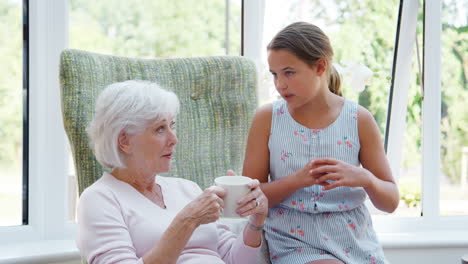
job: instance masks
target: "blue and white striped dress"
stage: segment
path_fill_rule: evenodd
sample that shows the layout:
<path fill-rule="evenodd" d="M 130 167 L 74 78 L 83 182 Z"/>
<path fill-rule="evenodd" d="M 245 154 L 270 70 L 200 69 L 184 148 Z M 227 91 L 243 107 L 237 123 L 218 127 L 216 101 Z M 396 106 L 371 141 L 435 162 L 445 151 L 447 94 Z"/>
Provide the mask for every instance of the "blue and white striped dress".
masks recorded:
<path fill-rule="evenodd" d="M 265 225 L 265 234 L 269 246 L 271 263 L 286 263 L 290 264 L 303 263 L 323 259 L 338 259 L 348 264 L 381 263 L 386 263 L 383 252 L 372 226 L 371 217 L 364 203 L 367 196 L 363 188 L 340 187 L 327 191 L 322 191 L 322 186 L 314 185 L 296 191 L 280 203 L 270 209 L 267 221 Z M 357 112 L 358 108 L 357 103 L 346 99 L 338 118 L 330 125 L 323 129 L 310 129 L 296 122 L 289 113 L 286 102 L 281 99 L 273 103 L 273 114 L 269 141 L 270 161 L 270 180 L 274 181 L 291 174 L 301 169 L 310 161 L 316 158 L 332 158 L 343 161 L 356 166 L 360 165 L 359 157 L 360 143 L 358 132 Z"/>

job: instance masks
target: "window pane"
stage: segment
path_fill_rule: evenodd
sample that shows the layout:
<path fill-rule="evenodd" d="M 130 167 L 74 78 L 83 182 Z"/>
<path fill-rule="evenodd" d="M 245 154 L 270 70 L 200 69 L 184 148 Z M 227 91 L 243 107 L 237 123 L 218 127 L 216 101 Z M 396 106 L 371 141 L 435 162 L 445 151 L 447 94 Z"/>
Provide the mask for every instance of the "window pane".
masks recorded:
<path fill-rule="evenodd" d="M 406 124 L 404 133 L 402 157 L 402 162 L 399 173 L 398 186 L 400 193 L 400 203 L 395 215 L 405 217 L 414 217 L 421 216 L 422 205 L 421 202 L 422 178 L 422 116 L 422 101 L 420 81 L 417 60 L 417 54 L 415 50 L 414 54 L 412 74 L 414 77 L 410 82 L 408 93 Z M 418 28 L 418 39 L 422 40 L 422 31 Z M 418 42 L 421 46 L 421 41 Z M 421 52 L 418 53 L 422 56 Z"/>
<path fill-rule="evenodd" d="M 266 46 L 277 32 L 291 23 L 298 21 L 305 21 L 319 26 L 329 37 L 335 53 L 334 62 L 339 64 L 345 71 L 354 72 L 361 65 L 368 67 L 373 73 L 366 88 L 361 92 L 351 85 L 352 78 L 342 71 L 342 89 L 345 97 L 358 102 L 372 113 L 378 124 L 383 140 L 387 117 L 388 102 L 393 60 L 394 47 L 399 7 L 399 1 L 351 0 L 334 0 L 330 1 L 304 0 L 283 1 L 279 0 L 270 0 L 265 3 L 266 7 L 265 14 L 263 44 L 263 51 L 262 79 L 260 95 L 260 103 L 262 104 L 273 101 L 279 97 L 274 87 L 272 78 L 266 62 Z M 370 208 L 373 213 L 378 213 L 376 209 Z"/>
<path fill-rule="evenodd" d="M 442 102 L 441 133 L 440 137 L 441 143 L 441 160 L 440 205 L 441 215 L 468 215 L 468 111 L 466 105 L 468 98 L 468 88 L 467 84 L 468 76 L 468 2 L 464 1 L 450 0 L 444 0 L 442 7 L 442 33 L 441 60 Z"/>
<path fill-rule="evenodd" d="M 228 46 L 229 54 L 240 55 L 241 29 L 240 25 L 241 15 L 241 0 L 229 1 L 229 45 L 226 45 L 226 1 L 213 0 L 157 1 L 124 0 L 106 1 L 79 0 L 70 0 L 70 47 L 78 49 L 123 56 L 154 57 L 183 57 L 217 55 L 226 55 L 226 50 Z"/>
<path fill-rule="evenodd" d="M 0 214 L 0 226 L 22 225 L 22 127 L 22 75 L 22 5 L 20 0 L 9 0 L 7 1 L 0 1 L 0 15 L 2 22 L 0 26 L 1 35 L 4 36 L 0 42 L 0 135 L 2 139 L 0 143 L 0 207 L 2 211 Z"/>
<path fill-rule="evenodd" d="M 71 48 L 121 56 L 155 58 L 231 55 L 240 55 L 241 45 L 241 0 L 222 1 L 218 0 L 195 0 L 173 1 L 154 0 L 150 1 L 128 0 L 97 1 L 92 0 L 70 0 L 70 31 L 69 39 Z M 69 177 L 69 220 L 74 221 L 75 216 L 76 192 L 74 170 Z"/>
<path fill-rule="evenodd" d="M 422 213 L 422 161 L 422 102 L 423 104 L 421 83 L 423 78 L 422 71 L 422 60 L 423 52 L 422 44 L 423 34 L 422 11 L 423 13 L 422 3 L 420 3 L 419 13 L 416 31 L 417 36 L 414 47 L 412 58 L 408 58 L 412 63 L 410 82 L 408 89 L 407 106 L 407 112 L 405 122 L 402 155 L 402 162 L 400 165 L 400 170 L 393 173 L 400 176 L 397 180 L 400 195 L 400 202 L 397 210 L 395 216 L 400 217 L 420 217 Z"/>

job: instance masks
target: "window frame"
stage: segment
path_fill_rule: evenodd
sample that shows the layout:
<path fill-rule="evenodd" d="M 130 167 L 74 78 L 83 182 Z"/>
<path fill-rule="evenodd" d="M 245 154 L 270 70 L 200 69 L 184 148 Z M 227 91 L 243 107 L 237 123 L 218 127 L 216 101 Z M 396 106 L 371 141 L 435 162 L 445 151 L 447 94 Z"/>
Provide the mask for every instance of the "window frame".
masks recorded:
<path fill-rule="evenodd" d="M 38 0 L 29 2 L 29 133 L 28 137 L 29 147 L 28 159 L 29 163 L 29 220 L 28 225 L 18 226 L 0 227 L 0 244 L 58 239 L 74 239 L 76 232 L 76 224 L 67 221 L 68 185 L 67 139 L 64 131 L 61 111 L 59 79 L 59 53 L 68 46 L 68 0 Z M 423 182 L 422 187 L 423 217 L 405 218 L 387 216 L 374 221 L 376 232 L 385 234 L 418 233 L 455 231 L 459 245 L 468 245 L 468 237 L 465 230 L 468 223 L 468 216 L 439 216 L 439 187 L 438 172 L 440 168 L 440 121 L 441 87 L 440 74 L 441 0 L 424 1 L 425 16 L 424 39 L 424 68 L 425 98 L 423 104 Z M 259 65 L 265 0 L 243 2 L 244 56 L 251 58 Z M 388 157 L 394 172 L 399 170 L 401 162 L 397 162 L 401 154 L 404 124 L 404 120 L 390 121 Z M 405 85 L 402 81 L 401 85 L 395 85 L 391 109 L 393 118 L 397 112 L 405 113 L 407 97 L 404 90 Z M 399 43 L 410 42 L 414 35 L 400 36 Z M 417 16 L 418 8 L 411 10 L 410 15 Z M 404 5 L 415 4 L 413 0 L 403 1 Z M 402 78 L 397 68 L 395 79 Z M 414 45 L 407 45 L 411 50 Z"/>
<path fill-rule="evenodd" d="M 68 195 L 66 191 L 67 181 L 67 141 L 62 122 L 59 83 L 59 57 L 62 50 L 67 47 L 68 29 L 68 1 L 39 0 L 27 2 L 29 27 L 27 32 L 29 39 L 29 66 L 23 74 L 27 73 L 25 77 L 29 86 L 29 96 L 28 101 L 29 113 L 24 114 L 29 118 L 29 127 L 27 139 L 28 143 L 27 157 L 29 166 L 28 171 L 27 188 L 23 188 L 27 194 L 29 203 L 27 225 L 0 227 L 0 244 L 53 239 L 74 239 L 76 225 L 66 220 Z"/>
<path fill-rule="evenodd" d="M 424 16 L 423 21 L 424 32 L 423 37 L 423 67 L 424 99 L 422 103 L 422 188 L 421 198 L 422 204 L 422 215 L 418 217 L 402 217 L 388 216 L 373 221 L 377 232 L 386 234 L 393 233 L 420 234 L 430 232 L 456 232 L 450 236 L 460 237 L 457 242 L 464 246 L 468 244 L 467 231 L 464 231 L 468 225 L 468 216 L 440 216 L 440 185 L 439 176 L 441 159 L 440 154 L 441 88 L 441 35 L 442 31 L 441 16 L 441 0 L 423 1 Z M 388 126 L 388 150 L 387 154 L 394 176 L 400 170 L 402 153 L 409 82 L 411 61 L 403 65 L 397 60 L 395 64 L 395 84 L 393 92 L 393 99 L 390 106 L 391 115 Z M 402 27 L 398 45 L 399 58 L 413 58 L 412 53 L 416 32 L 416 25 L 419 5 L 419 1 L 409 0 L 403 0 L 403 6 L 402 25 L 411 24 L 412 30 Z"/>
<path fill-rule="evenodd" d="M 23 0 L 22 15 L 23 45 L 22 49 L 23 53 L 22 63 L 23 77 L 22 75 L 23 87 L 23 108 L 22 106 L 23 114 L 23 121 L 22 138 L 23 142 L 22 147 L 22 191 L 22 224 L 26 226 L 29 222 L 29 159 L 25 157 L 29 157 L 29 40 L 29 0 Z"/>

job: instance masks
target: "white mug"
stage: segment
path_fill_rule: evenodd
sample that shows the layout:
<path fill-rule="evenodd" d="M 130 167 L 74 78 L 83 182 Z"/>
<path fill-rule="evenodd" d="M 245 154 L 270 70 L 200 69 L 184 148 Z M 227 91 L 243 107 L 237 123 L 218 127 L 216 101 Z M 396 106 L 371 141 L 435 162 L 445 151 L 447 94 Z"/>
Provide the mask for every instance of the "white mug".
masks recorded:
<path fill-rule="evenodd" d="M 223 199 L 224 201 L 224 206 L 222 216 L 230 218 L 239 218 L 242 217 L 235 212 L 238 207 L 237 201 L 252 190 L 246 186 L 253 180 L 251 178 L 243 176 L 223 176 L 217 177 L 214 181 L 216 186 L 219 186 L 226 190 L 226 193 Z"/>

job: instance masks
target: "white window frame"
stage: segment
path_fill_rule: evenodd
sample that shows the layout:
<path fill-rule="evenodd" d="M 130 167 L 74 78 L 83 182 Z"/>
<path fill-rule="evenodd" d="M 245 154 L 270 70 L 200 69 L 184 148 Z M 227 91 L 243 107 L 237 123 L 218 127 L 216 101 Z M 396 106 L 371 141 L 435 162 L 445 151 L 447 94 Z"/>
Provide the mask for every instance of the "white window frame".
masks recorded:
<path fill-rule="evenodd" d="M 0 245 L 18 242 L 64 239 L 73 239 L 75 235 L 75 224 L 67 221 L 67 208 L 68 198 L 67 189 L 68 173 L 67 140 L 62 123 L 59 83 L 59 56 L 61 51 L 67 47 L 68 31 L 68 1 L 44 0 L 29 0 L 29 7 L 29 188 L 29 225 L 0 227 Z"/>
<path fill-rule="evenodd" d="M 61 51 L 68 46 L 68 0 L 31 0 L 29 4 L 30 60 L 30 77 L 29 169 L 29 226 L 0 227 L 0 246 L 16 242 L 54 240 L 74 240 L 77 225 L 67 220 L 67 212 L 68 196 L 67 192 L 68 170 L 67 166 L 68 162 L 67 139 L 64 131 L 62 119 L 58 77 L 59 57 Z M 425 38 L 424 67 L 425 99 L 423 103 L 423 192 L 422 196 L 424 216 L 412 218 L 397 218 L 389 216 L 375 221 L 376 231 L 393 238 L 397 235 L 395 242 L 402 238 L 403 233 L 408 235 L 451 232 L 451 244 L 468 246 L 468 237 L 466 229 L 468 225 L 468 216 L 457 216 L 443 217 L 439 216 L 439 188 L 438 173 L 440 169 L 440 124 L 441 82 L 440 74 L 441 0 L 428 0 L 425 4 Z M 259 62 L 261 43 L 258 38 L 263 30 L 263 13 L 265 1 L 245 1 L 244 13 L 245 17 L 245 55 Z M 389 158 L 394 172 L 399 171 L 404 124 L 401 119 L 390 120 L 391 126 L 389 137 Z M 407 85 L 404 81 L 395 86 L 394 102 L 392 106 L 392 113 L 405 112 L 407 97 Z M 418 13 L 413 0 L 404 0 L 405 4 L 413 7 L 407 17 L 413 17 Z M 395 78 L 409 81 L 409 77 L 401 77 L 406 73 L 397 71 Z M 402 36 L 401 40 L 410 50 L 415 48 L 407 44 L 412 42 Z M 414 39 L 415 35 L 408 34 L 407 38 Z"/>
<path fill-rule="evenodd" d="M 264 21 L 265 0 L 254 0 L 256 1 L 243 0 L 244 17 L 243 34 L 243 45 L 244 49 L 243 56 L 247 57 L 251 59 L 255 62 L 257 70 L 257 84 L 260 84 L 261 72 L 260 68 L 262 64 L 261 63 L 261 52 L 263 47 L 262 44 Z M 258 95 L 259 95 L 259 91 L 257 91 L 257 100 L 261 99 Z"/>
<path fill-rule="evenodd" d="M 422 118 L 423 122 L 422 129 L 422 209 L 423 215 L 419 217 L 406 218 L 389 216 L 375 221 L 376 231 L 383 233 L 412 233 L 417 234 L 434 232 L 438 233 L 449 232 L 454 236 L 459 237 L 457 242 L 466 246 L 468 242 L 466 227 L 468 223 L 468 216 L 440 216 L 440 185 L 439 181 L 440 165 L 440 146 L 441 90 L 441 0 L 428 0 L 423 6 L 425 14 L 424 41 L 424 97 L 422 111 Z M 409 77 L 411 61 L 397 61 L 393 102 L 391 106 L 391 113 L 388 152 L 389 161 L 394 174 L 400 171 L 405 124 L 406 110 L 408 98 Z M 419 5 L 417 0 L 405 0 L 403 8 L 402 25 L 407 25 L 401 32 L 399 44 L 398 58 L 413 58 L 412 53 L 416 32 L 415 18 L 417 19 Z"/>

